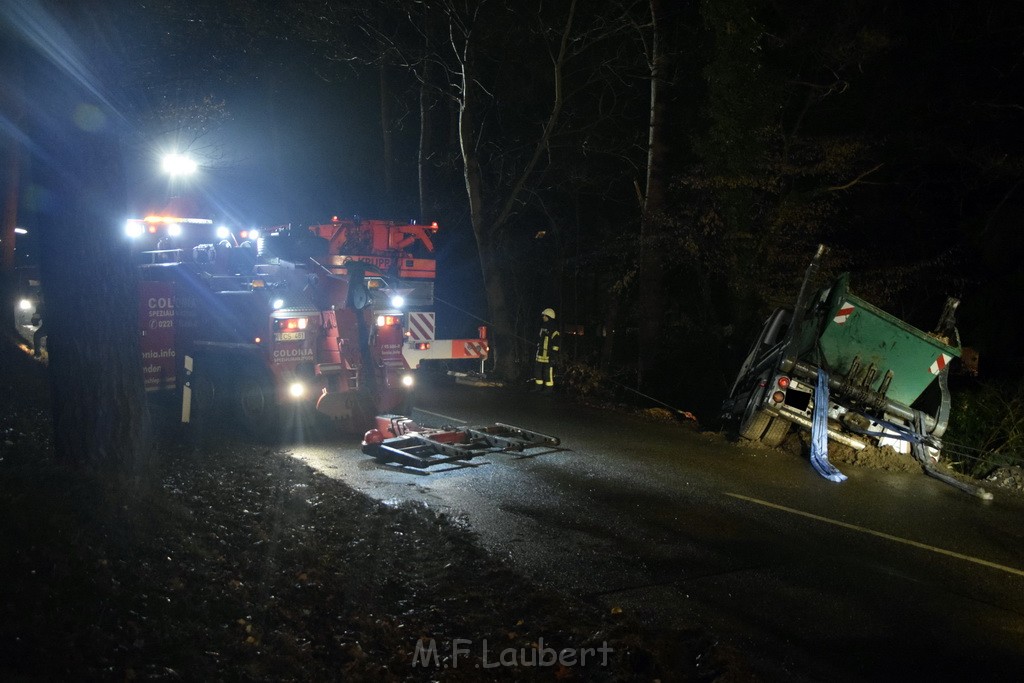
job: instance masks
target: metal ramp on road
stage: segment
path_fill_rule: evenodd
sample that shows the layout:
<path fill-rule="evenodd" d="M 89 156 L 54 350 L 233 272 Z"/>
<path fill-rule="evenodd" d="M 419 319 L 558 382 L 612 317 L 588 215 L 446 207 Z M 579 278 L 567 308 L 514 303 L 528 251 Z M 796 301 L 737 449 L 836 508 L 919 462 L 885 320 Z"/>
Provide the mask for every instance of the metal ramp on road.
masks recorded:
<path fill-rule="evenodd" d="M 408 417 L 396 415 L 383 415 L 376 418 L 377 427 L 367 432 L 362 443 L 362 451 L 383 463 L 423 469 L 442 464 L 468 464 L 473 458 L 496 453 L 509 453 L 536 455 L 535 449 L 556 449 L 560 443 L 559 438 L 499 422 L 486 426 L 429 428 L 421 427 Z"/>

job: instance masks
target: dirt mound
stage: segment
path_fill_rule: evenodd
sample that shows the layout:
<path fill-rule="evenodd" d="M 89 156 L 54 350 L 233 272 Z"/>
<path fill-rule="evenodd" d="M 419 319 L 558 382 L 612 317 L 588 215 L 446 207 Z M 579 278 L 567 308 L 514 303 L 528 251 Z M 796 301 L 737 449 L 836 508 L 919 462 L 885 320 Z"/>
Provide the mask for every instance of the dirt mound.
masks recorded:
<path fill-rule="evenodd" d="M 920 470 L 920 465 L 909 455 L 903 455 L 888 447 L 869 447 L 862 450 L 858 450 L 840 444 L 830 443 L 829 450 L 830 460 L 835 463 L 846 463 L 864 467 L 896 472 L 906 472 Z"/>
<path fill-rule="evenodd" d="M 846 464 L 894 472 L 908 472 L 920 470 L 920 465 L 912 456 L 900 454 L 890 447 L 881 447 L 872 446 L 859 450 L 830 440 L 828 447 L 829 460 L 835 464 Z M 799 429 L 797 433 L 799 447 L 804 453 L 808 453 L 810 449 L 810 433 Z M 790 444 L 792 437 L 787 441 L 788 451 L 798 444 Z"/>

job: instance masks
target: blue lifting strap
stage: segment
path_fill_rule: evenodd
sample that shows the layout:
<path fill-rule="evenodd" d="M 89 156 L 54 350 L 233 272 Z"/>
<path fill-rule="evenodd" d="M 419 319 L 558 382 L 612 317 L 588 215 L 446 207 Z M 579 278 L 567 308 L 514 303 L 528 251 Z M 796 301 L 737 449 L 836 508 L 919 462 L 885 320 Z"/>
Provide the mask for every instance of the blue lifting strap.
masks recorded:
<path fill-rule="evenodd" d="M 823 369 L 819 368 L 814 403 L 812 427 L 812 438 L 810 458 L 812 466 L 823 477 L 833 482 L 840 483 L 847 480 L 847 476 L 837 469 L 828 459 L 828 414 L 829 396 L 828 375 Z"/>

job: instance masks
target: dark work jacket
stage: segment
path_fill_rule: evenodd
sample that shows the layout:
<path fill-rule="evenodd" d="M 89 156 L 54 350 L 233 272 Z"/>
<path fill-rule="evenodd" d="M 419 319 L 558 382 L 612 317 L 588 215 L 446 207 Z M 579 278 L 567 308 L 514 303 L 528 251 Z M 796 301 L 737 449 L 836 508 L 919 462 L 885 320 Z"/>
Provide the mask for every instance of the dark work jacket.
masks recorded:
<path fill-rule="evenodd" d="M 555 329 L 551 329 L 542 326 L 539 331 L 537 348 L 535 360 L 542 363 L 548 363 L 557 358 L 560 344 L 560 333 Z"/>

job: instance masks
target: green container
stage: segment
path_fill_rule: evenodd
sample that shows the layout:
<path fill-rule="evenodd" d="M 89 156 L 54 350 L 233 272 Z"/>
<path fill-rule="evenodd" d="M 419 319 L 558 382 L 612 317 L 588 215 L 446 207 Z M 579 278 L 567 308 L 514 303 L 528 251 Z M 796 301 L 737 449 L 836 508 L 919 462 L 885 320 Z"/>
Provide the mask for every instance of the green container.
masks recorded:
<path fill-rule="evenodd" d="M 823 358 L 825 367 L 834 375 L 848 376 L 855 358 L 859 359 L 860 373 L 871 364 L 877 370 L 874 379 L 869 385 L 872 390 L 878 391 L 887 372 L 891 371 L 893 376 L 885 395 L 891 400 L 910 406 L 937 377 L 939 371 L 960 354 L 960 350 L 894 317 L 855 295 L 848 288 L 848 274 L 842 274 L 832 287 L 824 307 L 818 310 L 825 312 L 826 318 L 808 322 L 819 330 L 818 359 Z"/>

